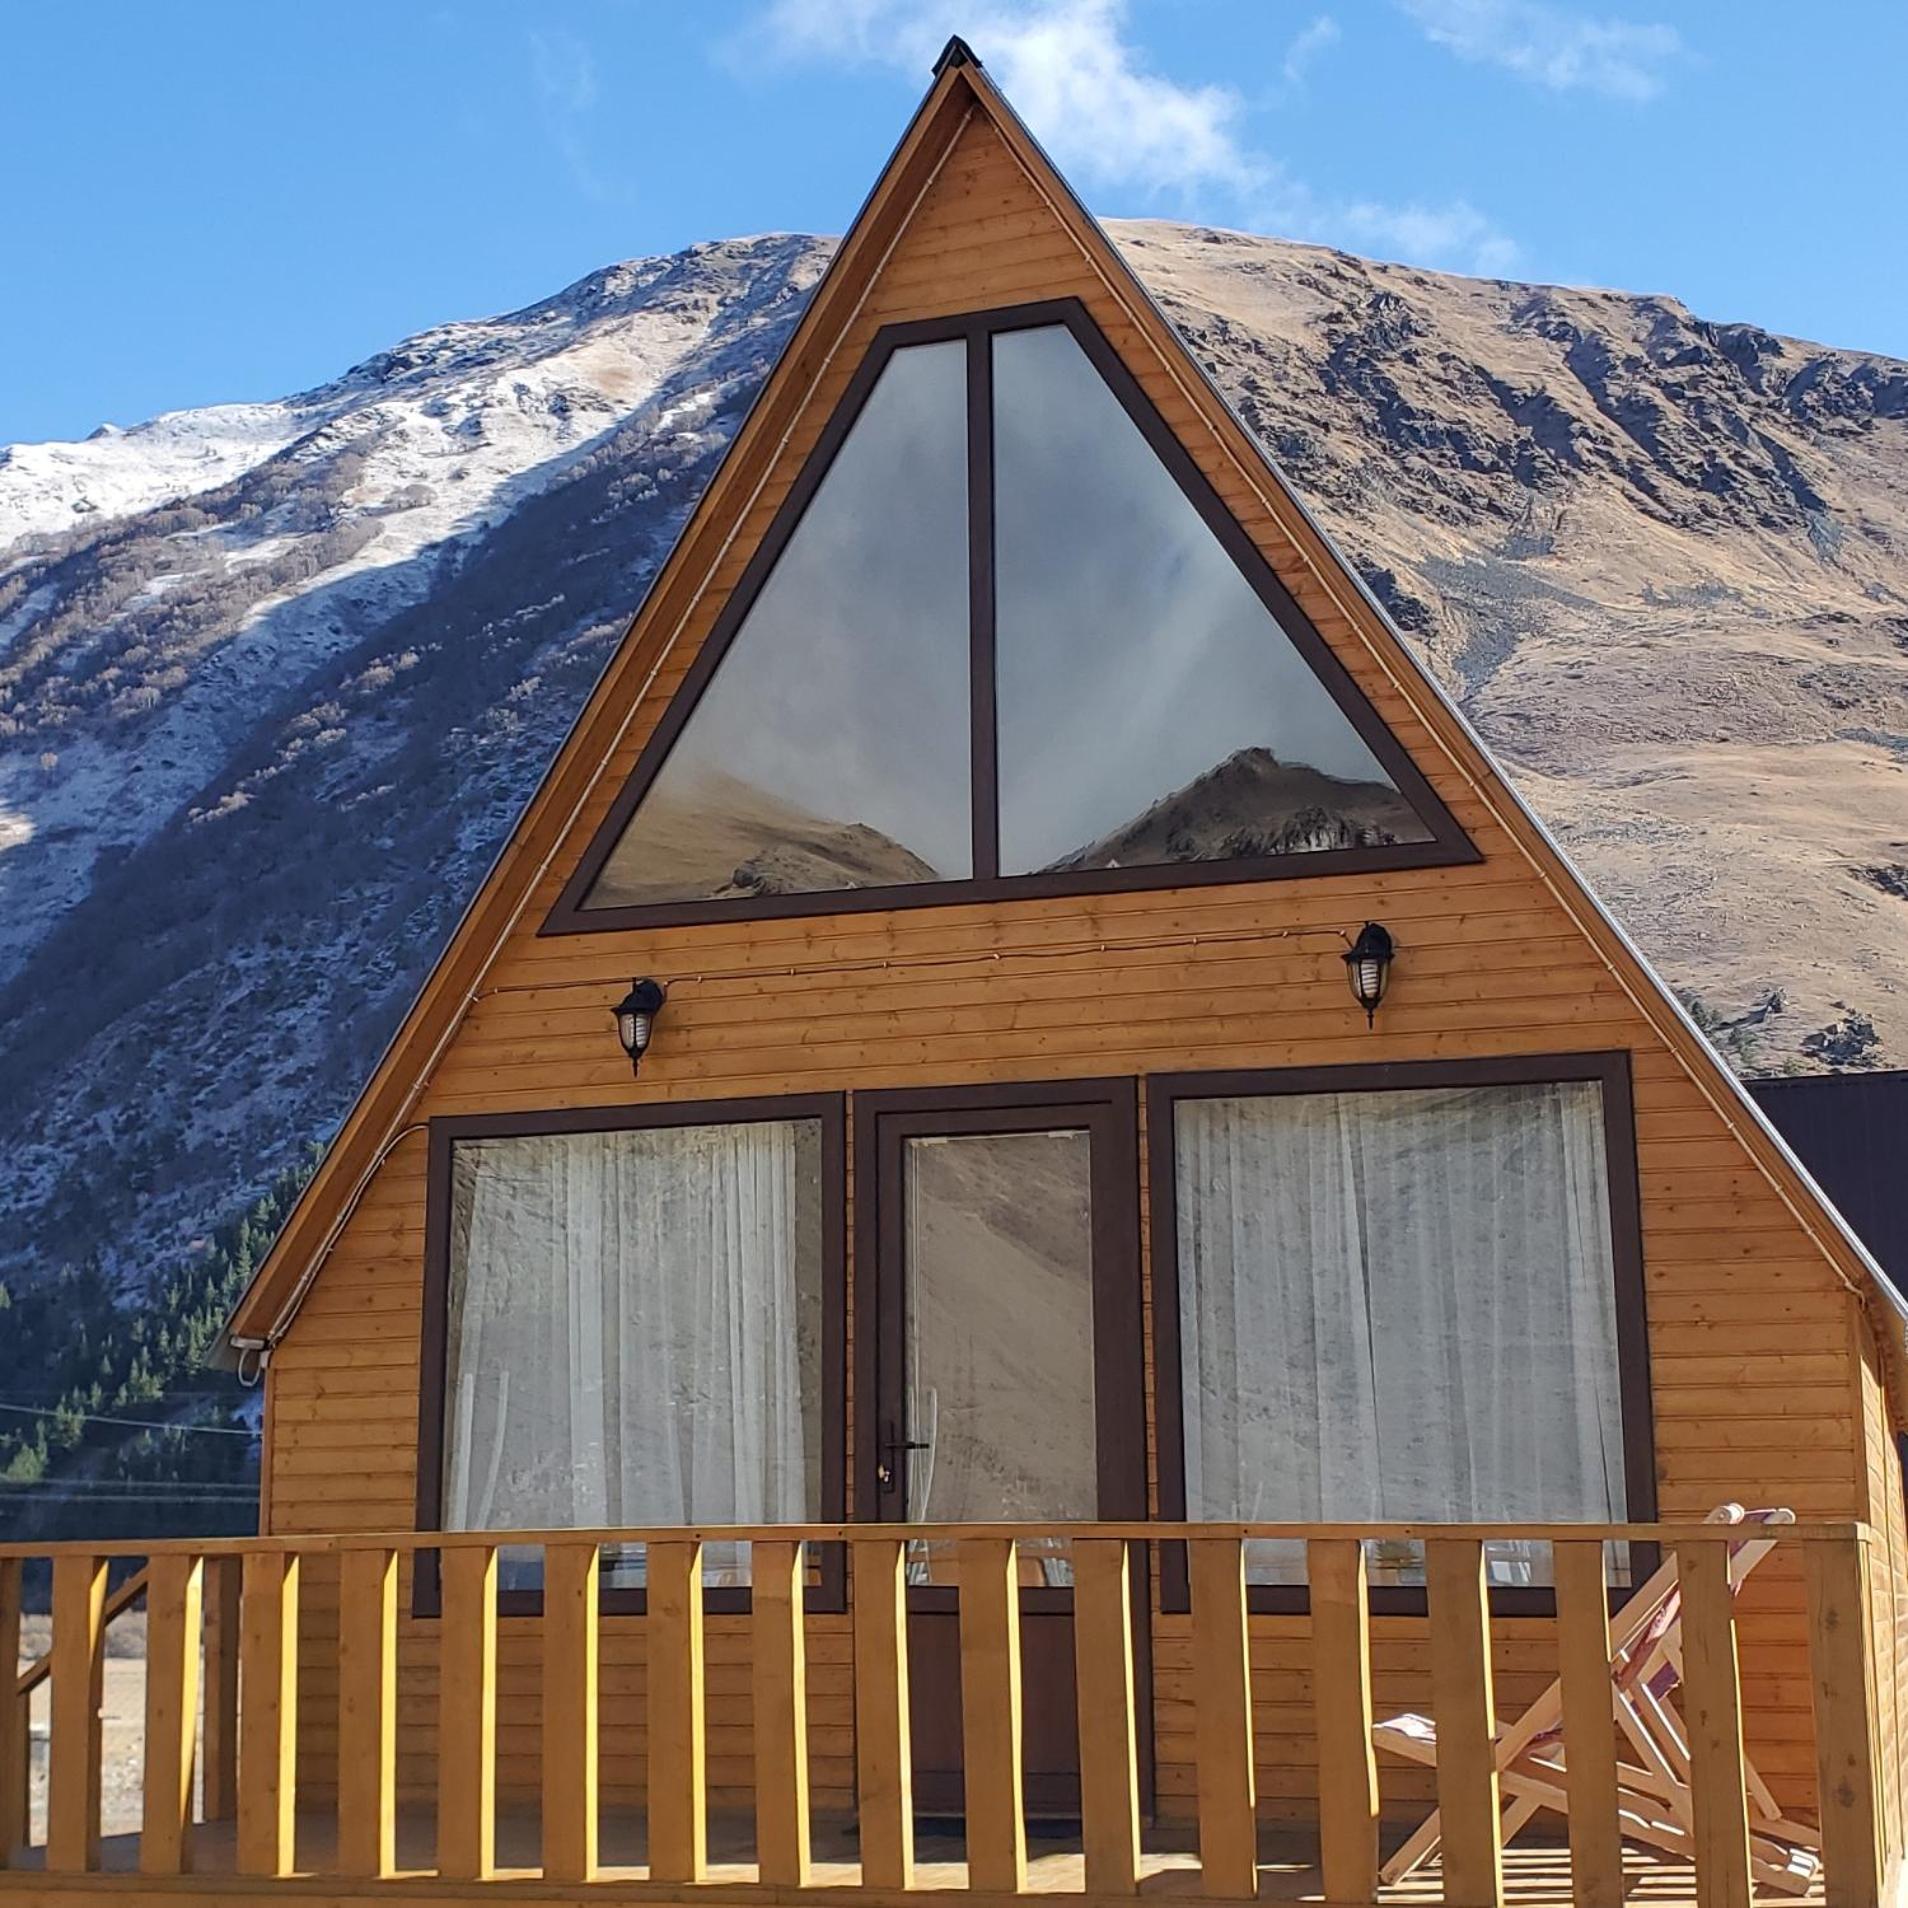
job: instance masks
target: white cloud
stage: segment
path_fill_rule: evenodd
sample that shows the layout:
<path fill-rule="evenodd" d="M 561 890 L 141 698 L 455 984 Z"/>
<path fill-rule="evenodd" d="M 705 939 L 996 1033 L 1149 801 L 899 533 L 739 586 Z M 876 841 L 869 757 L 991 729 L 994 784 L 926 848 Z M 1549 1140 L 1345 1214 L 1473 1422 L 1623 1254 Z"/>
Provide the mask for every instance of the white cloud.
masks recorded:
<path fill-rule="evenodd" d="M 1320 15 L 1314 19 L 1295 36 L 1286 48 L 1281 67 L 1285 87 L 1289 90 L 1296 90 L 1303 85 L 1308 70 L 1317 58 L 1341 38 L 1340 29 L 1331 15 Z"/>
<path fill-rule="evenodd" d="M 584 129 L 600 95 L 595 63 L 589 47 L 574 35 L 560 30 L 548 33 L 531 29 L 528 35 L 532 79 L 544 128 L 579 190 L 587 197 L 604 201 L 617 196 L 603 179 L 588 154 Z"/>
<path fill-rule="evenodd" d="M 1241 97 L 1229 87 L 1182 85 L 1151 71 L 1123 33 L 1125 0 L 984 0 L 964 16 L 961 29 L 1018 109 L 1065 168 L 1088 180 L 1182 194 L 1212 184 L 1245 191 L 1260 182 L 1261 166 L 1238 140 Z M 923 79 L 945 40 L 947 9 L 933 0 L 773 0 L 765 15 L 773 46 L 785 55 L 887 67 Z"/>
<path fill-rule="evenodd" d="M 1668 24 L 1596 18 L 1537 0 L 1399 0 L 1404 9 L 1433 42 L 1469 60 L 1494 65 L 1551 90 L 1585 90 L 1628 101 L 1647 101 L 1662 91 L 1666 69 L 1683 50 L 1680 35 Z"/>
<path fill-rule="evenodd" d="M 1461 269 L 1487 276 L 1505 276 L 1516 266 L 1520 248 L 1469 203 L 1461 199 L 1438 207 L 1415 204 L 1389 205 L 1365 201 L 1342 207 L 1335 222 L 1359 247 L 1391 252 L 1413 262 L 1456 264 Z"/>
<path fill-rule="evenodd" d="M 1244 137 L 1245 101 L 1230 86 L 1188 86 L 1156 72 L 1127 34 L 1127 0 L 978 0 L 960 27 L 992 75 L 1064 171 L 1088 186 L 1124 188 L 1171 201 L 1182 213 L 1324 243 L 1372 247 L 1426 266 L 1490 273 L 1506 270 L 1517 249 L 1484 215 L 1462 200 L 1447 205 L 1346 203 L 1319 195 Z M 896 71 L 919 84 L 946 40 L 948 14 L 942 0 L 769 0 L 754 32 L 731 53 Z M 1339 35 L 1335 21 L 1320 14 L 1290 42 L 1282 66 L 1288 85 Z"/>

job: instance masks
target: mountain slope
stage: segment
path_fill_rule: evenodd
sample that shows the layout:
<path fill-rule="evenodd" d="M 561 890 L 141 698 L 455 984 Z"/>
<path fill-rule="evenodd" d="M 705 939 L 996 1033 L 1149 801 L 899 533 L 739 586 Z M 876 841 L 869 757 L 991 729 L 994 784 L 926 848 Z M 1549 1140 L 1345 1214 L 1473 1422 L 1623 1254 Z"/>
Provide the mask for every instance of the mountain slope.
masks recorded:
<path fill-rule="evenodd" d="M 0 453 L 0 1280 L 36 1279 L 91 1258 L 135 1289 L 335 1123 L 579 705 L 827 258 L 826 241 L 771 236 L 610 268 L 523 314 L 438 329 L 281 406 L 222 407 L 87 441 Z M 1114 232 L 1223 386 L 1644 947 L 1763 1063 L 1908 1059 L 1908 366 L 1699 320 L 1672 301 L 1447 278 L 1268 240 L 1144 222 Z"/>

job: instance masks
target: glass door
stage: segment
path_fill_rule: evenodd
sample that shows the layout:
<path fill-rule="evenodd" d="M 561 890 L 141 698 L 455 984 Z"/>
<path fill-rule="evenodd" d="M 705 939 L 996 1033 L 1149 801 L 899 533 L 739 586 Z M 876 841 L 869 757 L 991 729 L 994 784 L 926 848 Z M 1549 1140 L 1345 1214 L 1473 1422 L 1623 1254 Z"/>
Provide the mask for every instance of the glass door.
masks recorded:
<path fill-rule="evenodd" d="M 865 1325 L 862 1396 L 874 1404 L 857 1480 L 860 1514 L 902 1523 L 1060 1523 L 1145 1517 L 1146 1500 L 1136 1141 L 1132 1082 L 856 1096 L 862 1214 L 857 1313 Z M 1078 1808 L 1070 1572 L 1063 1543 L 1021 1546 L 1023 1709 L 1028 1806 L 1046 1813 Z M 919 1543 L 908 1559 L 916 1801 L 927 1812 L 959 1812 L 961 1777 L 956 1559 L 947 1545 Z M 1145 1609 L 1144 1575 L 1136 1575 L 1136 1610 Z"/>

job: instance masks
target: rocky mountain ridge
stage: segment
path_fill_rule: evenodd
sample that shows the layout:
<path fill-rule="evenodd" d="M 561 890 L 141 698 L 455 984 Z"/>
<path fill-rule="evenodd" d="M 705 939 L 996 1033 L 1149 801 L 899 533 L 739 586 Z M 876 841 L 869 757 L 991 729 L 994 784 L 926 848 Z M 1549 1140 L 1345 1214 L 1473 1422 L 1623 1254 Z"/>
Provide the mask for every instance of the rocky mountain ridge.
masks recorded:
<path fill-rule="evenodd" d="M 827 259 L 828 242 L 782 234 L 611 267 L 522 314 L 435 329 L 283 405 L 222 406 L 67 445 L 0 450 L 0 1272 L 14 1282 L 95 1258 L 136 1289 L 334 1124 L 571 720 Z M 1239 234 L 1145 222 L 1112 230 L 1167 312 L 1612 906 L 1742 1065 L 1908 1063 L 1908 365 L 1701 320 L 1670 300 L 1453 278 Z"/>

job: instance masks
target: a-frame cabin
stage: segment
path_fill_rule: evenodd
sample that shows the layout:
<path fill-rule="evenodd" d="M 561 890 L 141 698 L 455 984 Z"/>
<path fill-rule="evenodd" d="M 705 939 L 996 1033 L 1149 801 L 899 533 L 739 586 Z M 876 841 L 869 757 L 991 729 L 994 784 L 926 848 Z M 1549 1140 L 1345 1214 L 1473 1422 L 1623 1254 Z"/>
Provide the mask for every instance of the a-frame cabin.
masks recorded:
<path fill-rule="evenodd" d="M 1902 1346 L 1898 1298 L 1504 779 L 958 41 L 587 706 L 231 1325 L 267 1388 L 262 1538 L 157 1554 L 148 1576 L 158 1709 L 146 1756 L 145 1889 L 255 1892 L 314 1869 L 337 1900 L 421 1867 L 439 1895 L 632 1886 L 752 1889 L 1085 1886 L 1374 1898 L 1379 1845 L 1441 1805 L 1444 1898 L 1616 1901 L 1626 1859 L 1664 1899 L 1892 1893 L 1901 1848 Z M 98 1755 L 83 1724 L 105 1578 L 96 1551 L 59 1560 L 49 1869 L 86 1870 Z M 201 1595 L 210 1623 L 199 1823 L 189 1779 Z M 1785 1514 L 1753 1527 L 1703 1521 L 1729 1503 Z"/>

